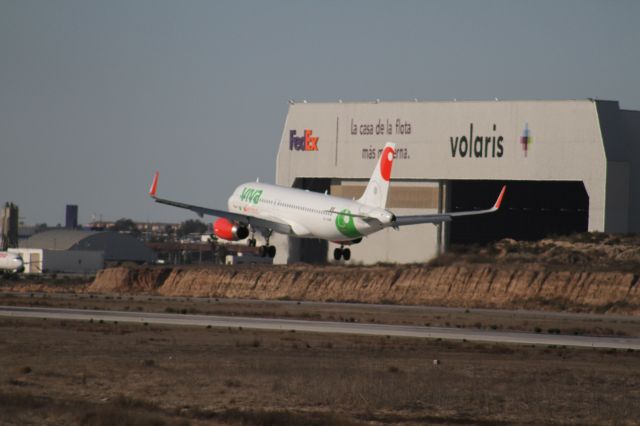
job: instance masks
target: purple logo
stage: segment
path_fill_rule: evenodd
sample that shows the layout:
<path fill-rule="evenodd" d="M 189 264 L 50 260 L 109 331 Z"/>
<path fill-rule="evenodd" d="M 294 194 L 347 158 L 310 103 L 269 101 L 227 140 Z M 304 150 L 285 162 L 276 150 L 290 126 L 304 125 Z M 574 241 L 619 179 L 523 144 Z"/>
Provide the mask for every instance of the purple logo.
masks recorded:
<path fill-rule="evenodd" d="M 319 137 L 315 136 L 312 136 L 313 130 L 304 129 L 304 136 L 296 136 L 296 130 L 290 130 L 290 150 L 303 151 L 318 151 L 318 145 Z"/>

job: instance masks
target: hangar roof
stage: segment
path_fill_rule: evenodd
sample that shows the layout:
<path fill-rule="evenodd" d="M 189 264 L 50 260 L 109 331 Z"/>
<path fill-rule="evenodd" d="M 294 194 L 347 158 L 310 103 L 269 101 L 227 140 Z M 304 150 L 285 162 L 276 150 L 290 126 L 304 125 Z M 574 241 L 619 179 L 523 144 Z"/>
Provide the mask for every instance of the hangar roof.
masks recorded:
<path fill-rule="evenodd" d="M 25 241 L 22 245 L 25 248 L 38 248 L 52 250 L 69 250 L 76 244 L 88 237 L 100 233 L 93 231 L 61 229 L 56 229 L 54 230 L 48 230 L 33 235 Z"/>
<path fill-rule="evenodd" d="M 491 102 L 524 103 L 542 102 L 545 103 L 580 102 L 584 101 L 595 102 L 618 102 L 615 100 L 590 98 L 560 99 L 501 99 L 497 98 L 493 99 L 449 99 L 439 100 L 419 99 L 416 98 L 412 99 L 400 99 L 382 100 L 378 99 L 372 100 L 352 100 L 324 101 L 314 101 L 304 100 L 300 101 L 292 100 L 288 101 L 290 105 L 306 105 L 329 104 L 333 105 L 340 104 L 392 104 L 405 103 L 409 104 L 422 103 L 449 103 L 453 102 L 462 103 L 484 103 Z"/>
<path fill-rule="evenodd" d="M 103 251 L 105 260 L 120 261 L 153 262 L 156 258 L 155 253 L 140 241 L 129 235 L 108 231 L 93 231 L 62 229 L 54 229 L 45 231 L 34 235 L 20 244 L 21 248 L 37 248 L 51 250 L 88 250 Z"/>

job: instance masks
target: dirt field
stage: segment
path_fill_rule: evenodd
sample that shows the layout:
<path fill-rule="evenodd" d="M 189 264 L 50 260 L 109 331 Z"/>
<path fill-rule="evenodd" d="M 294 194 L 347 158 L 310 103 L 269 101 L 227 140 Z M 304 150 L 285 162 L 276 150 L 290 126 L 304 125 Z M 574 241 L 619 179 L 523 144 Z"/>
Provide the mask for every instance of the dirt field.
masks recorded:
<path fill-rule="evenodd" d="M 235 329 L 179 328 L 94 322 L 0 319 L 0 410 L 3 424 L 256 424 L 260 425 L 357 424 L 513 424 L 637 424 L 640 417 L 640 352 L 480 344 L 411 339 L 321 335 L 286 332 L 257 332 Z"/>
<path fill-rule="evenodd" d="M 0 424 L 167 425 L 229 424 L 234 425 L 485 424 L 640 424 L 640 352 L 392 338 L 190 327 L 171 327 L 91 321 L 34 320 L 0 318 Z M 359 267 L 331 266 L 326 269 L 307 265 L 253 270 L 227 268 L 218 272 L 230 275 L 221 286 L 212 281 L 212 270 L 193 267 L 168 271 L 157 268 L 112 270 L 103 281 L 105 292 L 95 291 L 95 280 L 58 278 L 0 281 L 0 304 L 151 312 L 234 315 L 520 331 L 560 334 L 640 337 L 639 290 L 640 241 L 636 238 L 587 234 L 566 239 L 521 244 L 506 240 L 489 247 L 447 254 L 428 265 Z M 409 300 L 418 305 L 434 300 L 460 309 L 288 301 L 293 290 L 312 300 L 360 300 L 351 295 L 362 295 L 370 304 Z M 216 294 L 262 295 L 270 301 L 224 299 Z M 542 309 L 546 313 L 475 309 L 479 306 Z M 367 277 L 379 274 L 377 285 Z M 586 313 L 578 315 L 561 314 L 569 311 Z"/>

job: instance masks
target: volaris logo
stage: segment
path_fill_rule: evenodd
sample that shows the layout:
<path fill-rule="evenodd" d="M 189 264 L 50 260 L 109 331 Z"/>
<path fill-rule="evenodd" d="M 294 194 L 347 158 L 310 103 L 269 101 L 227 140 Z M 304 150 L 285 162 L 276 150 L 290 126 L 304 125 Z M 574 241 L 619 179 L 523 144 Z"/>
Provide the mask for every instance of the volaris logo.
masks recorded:
<path fill-rule="evenodd" d="M 528 123 L 525 123 L 525 128 L 523 132 L 523 135 L 520 140 L 524 153 L 525 157 L 527 157 L 527 155 L 529 147 L 532 143 L 533 139 L 531 135 L 530 131 L 528 127 Z"/>
<path fill-rule="evenodd" d="M 318 151 L 318 145 L 319 137 L 315 136 L 312 136 L 313 131 L 305 128 L 304 132 L 304 136 L 296 136 L 296 130 L 290 130 L 290 150 L 303 151 Z"/>
<path fill-rule="evenodd" d="M 503 157 L 504 151 L 503 143 L 504 137 L 497 133 L 497 125 L 493 123 L 492 132 L 482 134 L 474 134 L 474 124 L 470 122 L 469 129 L 469 135 L 452 136 L 450 139 L 451 154 L 453 158 L 457 157 L 470 158 L 499 158 Z"/>
<path fill-rule="evenodd" d="M 338 231 L 345 236 L 349 238 L 356 238 L 361 236 L 357 229 L 356 229 L 353 216 L 350 215 L 350 210 L 344 209 L 337 215 L 335 224 Z"/>
<path fill-rule="evenodd" d="M 259 204 L 258 203 L 263 192 L 262 190 L 257 190 L 253 188 L 247 187 L 245 187 L 242 192 L 240 198 L 241 201 L 255 204 Z"/>

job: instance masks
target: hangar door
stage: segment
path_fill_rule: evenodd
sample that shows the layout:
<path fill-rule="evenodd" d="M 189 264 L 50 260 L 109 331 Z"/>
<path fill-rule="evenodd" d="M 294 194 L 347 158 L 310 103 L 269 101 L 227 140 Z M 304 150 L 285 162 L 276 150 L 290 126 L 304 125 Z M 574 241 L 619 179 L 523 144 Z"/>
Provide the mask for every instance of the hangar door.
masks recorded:
<path fill-rule="evenodd" d="M 578 181 L 451 181 L 450 202 L 450 211 L 482 209 L 490 207 L 495 200 L 502 186 L 506 183 L 507 189 L 501 209 L 497 213 L 470 217 L 456 218 L 450 224 L 450 244 L 486 243 L 504 238 L 511 238 L 519 240 L 538 240 L 550 235 L 564 235 L 579 232 L 586 232 L 588 228 L 589 198 L 583 183 Z"/>
<path fill-rule="evenodd" d="M 315 239 L 295 239 L 297 240 L 295 244 L 299 244 L 298 248 L 299 257 L 298 261 L 306 263 L 326 263 L 328 248 L 328 242 L 323 240 Z M 330 191 L 331 183 L 331 179 L 323 178 L 296 178 L 292 186 L 295 188 L 305 189 L 310 191 L 322 193 Z"/>

